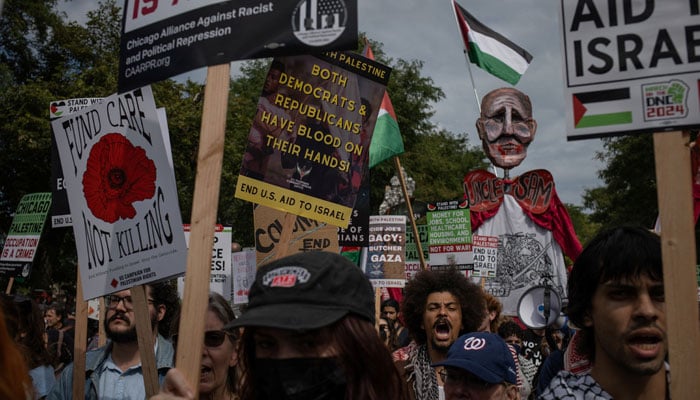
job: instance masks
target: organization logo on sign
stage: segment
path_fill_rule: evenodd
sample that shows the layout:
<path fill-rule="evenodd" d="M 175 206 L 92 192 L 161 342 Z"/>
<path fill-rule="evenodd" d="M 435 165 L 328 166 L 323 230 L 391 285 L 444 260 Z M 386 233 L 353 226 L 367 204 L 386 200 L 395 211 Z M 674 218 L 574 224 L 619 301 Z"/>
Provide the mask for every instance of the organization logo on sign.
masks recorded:
<path fill-rule="evenodd" d="M 686 117 L 688 113 L 687 99 L 689 88 L 683 81 L 674 79 L 666 82 L 659 82 L 644 84 L 642 86 L 642 92 L 644 111 L 644 121 L 653 121 L 677 119 Z"/>
<path fill-rule="evenodd" d="M 344 32 L 346 25 L 348 16 L 348 12 L 344 0 L 302 0 L 297 6 L 292 16 L 292 23 L 294 36 L 303 43 L 310 46 L 322 46 L 333 42 Z"/>

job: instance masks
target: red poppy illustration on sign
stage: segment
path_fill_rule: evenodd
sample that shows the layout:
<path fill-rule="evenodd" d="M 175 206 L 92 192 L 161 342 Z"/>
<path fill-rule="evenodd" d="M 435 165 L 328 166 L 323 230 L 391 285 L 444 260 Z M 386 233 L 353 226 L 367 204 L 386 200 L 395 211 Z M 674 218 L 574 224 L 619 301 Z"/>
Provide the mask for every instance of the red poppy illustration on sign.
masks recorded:
<path fill-rule="evenodd" d="M 132 203 L 154 197 L 155 190 L 156 167 L 153 161 L 147 157 L 144 149 L 133 145 L 123 135 L 116 133 L 109 133 L 103 137 L 93 146 L 88 159 L 85 172 L 82 179 L 84 196 L 87 204 L 94 216 L 108 223 L 113 223 L 120 219 L 130 219 L 136 216 L 136 211 Z"/>

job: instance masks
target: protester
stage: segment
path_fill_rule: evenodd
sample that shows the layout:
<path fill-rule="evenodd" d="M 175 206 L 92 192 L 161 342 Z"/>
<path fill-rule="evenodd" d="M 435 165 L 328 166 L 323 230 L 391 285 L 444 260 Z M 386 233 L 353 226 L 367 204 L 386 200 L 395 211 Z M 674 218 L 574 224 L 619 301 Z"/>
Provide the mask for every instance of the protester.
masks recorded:
<path fill-rule="evenodd" d="M 383 317 L 378 319 L 377 323 L 377 327 L 379 335 L 388 350 L 393 351 L 399 348 L 398 343 L 398 339 L 396 335 L 396 328 L 393 320 L 388 319 Z"/>
<path fill-rule="evenodd" d="M 399 347 L 403 347 L 409 344 L 410 338 L 407 330 L 402 323 L 400 315 L 400 305 L 395 299 L 389 298 L 381 302 L 381 314 L 387 319 L 393 321 L 396 332 Z"/>
<path fill-rule="evenodd" d="M 438 400 L 443 389 L 441 380 L 431 365 L 444 360 L 450 347 L 461 334 L 476 331 L 484 320 L 486 307 L 482 289 L 477 285 L 472 283 L 461 273 L 453 268 L 443 271 L 424 270 L 419 272 L 406 284 L 402 306 L 403 314 L 406 326 L 415 342 L 394 352 L 393 357 L 397 366 L 404 376 L 404 381 L 412 398 L 424 400 Z"/>
<path fill-rule="evenodd" d="M 511 320 L 503 322 L 498 328 L 498 335 L 509 345 L 514 348 L 518 358 L 519 368 L 522 383 L 520 392 L 522 399 L 527 399 L 533 390 L 534 382 L 538 369 L 533 363 L 522 355 L 522 345 L 523 329 L 515 322 Z"/>
<path fill-rule="evenodd" d="M 105 297 L 106 313 L 104 323 L 105 332 L 109 342 L 104 346 L 86 354 L 85 389 L 85 399 L 144 399 L 146 395 L 141 364 L 131 290 L 124 290 Z M 146 285 L 146 294 L 154 343 L 156 368 L 161 380 L 172 365 L 174 352 L 173 347 L 159 332 L 159 328 L 167 334 L 170 326 L 170 320 L 180 307 L 176 288 L 170 281 Z M 49 399 L 72 399 L 73 363 L 62 372 L 58 383 L 49 395 Z"/>
<path fill-rule="evenodd" d="M 5 312 L 7 329 L 13 336 L 16 345 L 25 358 L 25 362 L 29 369 L 35 399 L 44 399 L 56 382 L 51 355 L 46 348 L 44 341 L 44 325 L 43 316 L 36 301 L 20 295 L 3 295 L 3 308 Z"/>
<path fill-rule="evenodd" d="M 199 382 L 199 400 L 237 399 L 237 377 L 236 368 L 238 361 L 237 345 L 239 337 L 239 330 L 235 328 L 224 329 L 225 326 L 235 319 L 235 314 L 226 299 L 218 293 L 210 293 L 205 321 L 204 344 L 202 348 L 202 355 Z M 177 347 L 179 335 L 175 333 L 172 337 L 173 345 Z M 173 327 L 179 327 L 179 318 L 174 321 Z"/>
<path fill-rule="evenodd" d="M 478 331 L 495 333 L 498 331 L 498 327 L 500 323 L 502 308 L 503 308 L 501 302 L 494 296 L 490 294 L 485 292 L 484 294 L 486 305 L 486 315 L 483 322 Z"/>
<path fill-rule="evenodd" d="M 574 264 L 568 286 L 569 295 L 568 314 L 569 320 L 581 330 L 575 334 L 581 340 L 574 340 L 570 345 L 591 361 L 590 371 L 574 374 L 569 371 L 562 371 L 555 377 L 542 395 L 541 399 L 578 399 L 583 398 L 614 399 L 668 399 L 667 366 L 665 362 L 668 351 L 660 238 L 655 234 L 641 227 L 617 227 L 599 233 L 586 247 Z"/>
<path fill-rule="evenodd" d="M 7 316 L 5 310 L 7 302 L 4 299 L 0 304 L 0 399 L 24 399 L 29 400 L 34 398 L 32 384 L 23 354 L 18 348 L 14 340 L 14 334 L 10 332 L 6 323 Z"/>
<path fill-rule="evenodd" d="M 49 304 L 44 312 L 44 320 L 46 324 L 47 346 L 54 359 L 54 368 L 56 373 L 60 373 L 64 367 L 73 361 L 74 339 L 74 325 L 70 324 L 66 324 L 67 315 L 65 305 L 60 302 L 54 302 Z"/>
<path fill-rule="evenodd" d="M 340 400 L 367 399 L 371 400 L 406 399 L 399 373 L 392 364 L 390 355 L 377 334 L 374 325 L 374 292 L 368 280 L 357 266 L 340 255 L 326 252 L 306 252 L 285 257 L 259 268 L 249 294 L 249 305 L 241 317 L 230 324 L 226 328 L 244 327 L 240 358 L 242 365 L 241 400 L 323 399 Z M 156 399 L 193 398 L 191 389 L 180 372 L 174 369 L 167 376 L 162 392 Z"/>
<path fill-rule="evenodd" d="M 545 335 L 545 328 L 538 329 L 526 328 L 523 332 L 522 345 L 523 349 L 522 354 L 537 367 L 540 367 L 550 353 L 550 350 Z"/>
<path fill-rule="evenodd" d="M 437 369 L 444 382 L 446 400 L 470 399 L 481 400 L 517 400 L 521 398 L 518 390 L 517 367 L 514 353 L 501 337 L 493 333 L 485 332 L 473 332 L 459 337 L 450 348 L 445 359 L 432 365 Z"/>

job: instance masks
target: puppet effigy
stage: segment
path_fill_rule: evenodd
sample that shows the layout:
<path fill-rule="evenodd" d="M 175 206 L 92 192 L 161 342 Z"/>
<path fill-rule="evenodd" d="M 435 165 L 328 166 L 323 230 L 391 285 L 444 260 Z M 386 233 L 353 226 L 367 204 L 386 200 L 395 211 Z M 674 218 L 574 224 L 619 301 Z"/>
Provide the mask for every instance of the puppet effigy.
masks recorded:
<path fill-rule="evenodd" d="M 553 178 L 548 171 L 541 169 L 526 172 L 514 178 L 509 177 L 509 170 L 517 166 L 525 159 L 528 147 L 534 138 L 537 126 L 536 122 L 532 117 L 532 107 L 529 97 L 514 88 L 501 88 L 489 92 L 482 101 L 480 118 L 476 121 L 476 127 L 486 153 L 493 164 L 505 170 L 504 178 L 499 178 L 490 172 L 482 170 L 471 171 L 464 178 L 465 192 L 468 198 L 471 215 L 471 227 L 474 235 L 498 237 L 497 262 L 496 276 L 484 279 L 484 289 L 502 301 L 504 315 L 517 315 L 518 300 L 532 286 L 548 284 L 564 301 L 566 297 L 567 272 L 564 255 L 574 260 L 582 250 L 567 211 L 556 194 Z"/>

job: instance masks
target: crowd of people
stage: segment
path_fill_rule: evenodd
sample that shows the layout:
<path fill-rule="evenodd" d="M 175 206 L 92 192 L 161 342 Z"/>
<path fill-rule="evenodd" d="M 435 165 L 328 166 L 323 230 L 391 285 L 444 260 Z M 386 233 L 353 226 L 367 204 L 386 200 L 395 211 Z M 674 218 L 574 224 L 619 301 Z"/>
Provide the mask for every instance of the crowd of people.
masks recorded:
<path fill-rule="evenodd" d="M 179 336 L 179 301 L 175 285 L 165 282 L 145 285 L 160 391 L 152 400 L 195 399 L 412 399 L 660 399 L 669 398 L 669 378 L 660 241 L 658 235 L 643 228 L 623 227 L 603 231 L 589 243 L 574 264 L 568 286 L 567 324 L 531 330 L 515 317 L 502 315 L 497 298 L 489 295 L 457 270 L 421 271 L 406 283 L 401 302 L 388 298 L 376 309 L 374 289 L 359 267 L 339 254 L 324 252 L 298 253 L 259 267 L 249 295 L 249 303 L 238 319 L 227 300 L 217 293 L 210 294 L 204 320 L 205 330 L 198 386 L 193 386 L 173 364 Z M 19 295 L 3 295 L 1 304 L 0 341 L 2 376 L 0 380 L 0 399 L 73 399 L 72 335 L 65 308 L 58 304 L 40 308 L 36 301 Z M 131 291 L 125 290 L 106 296 L 104 326 L 108 344 L 86 353 L 85 399 L 146 399 Z"/>

